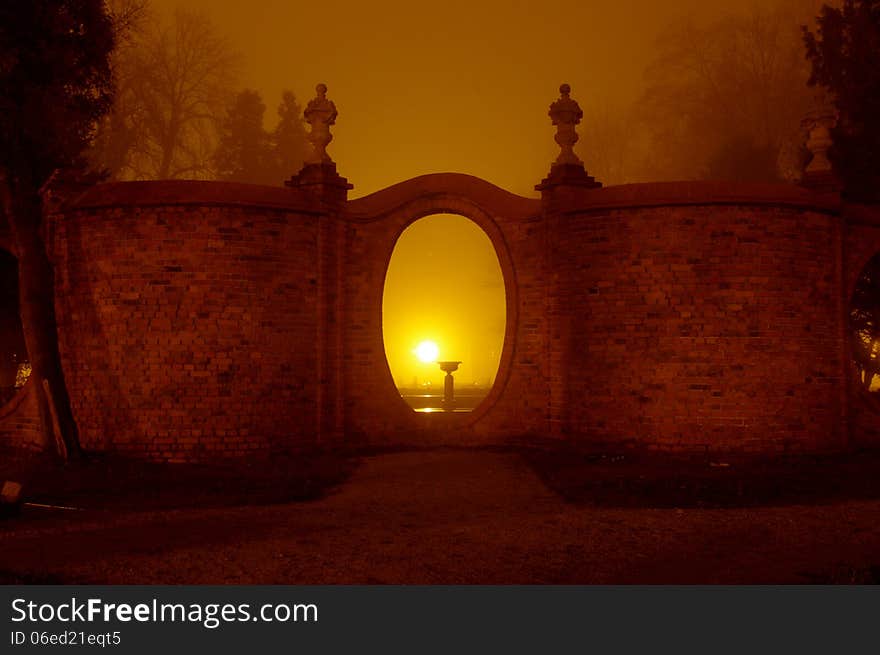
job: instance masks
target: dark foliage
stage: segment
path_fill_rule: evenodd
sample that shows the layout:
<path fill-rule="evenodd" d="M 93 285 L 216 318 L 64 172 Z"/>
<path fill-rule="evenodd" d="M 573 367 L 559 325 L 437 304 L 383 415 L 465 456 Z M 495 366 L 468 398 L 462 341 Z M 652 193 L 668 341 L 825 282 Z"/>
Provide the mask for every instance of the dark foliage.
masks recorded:
<path fill-rule="evenodd" d="M 243 90 L 235 98 L 220 128 L 220 140 L 214 157 L 217 179 L 221 180 L 265 184 L 277 184 L 281 181 L 276 178 L 276 169 L 274 165 L 269 136 L 263 126 L 265 106 L 258 92 L 251 90 Z"/>
<path fill-rule="evenodd" d="M 0 164 L 9 178 L 34 189 L 42 185 L 56 169 L 77 164 L 93 133 L 95 123 L 109 108 L 112 98 L 112 83 L 109 59 L 114 40 L 113 27 L 101 0 L 10 0 L 0 4 Z"/>
<path fill-rule="evenodd" d="M 23 331 L 33 372 L 42 383 L 37 386 L 42 425 L 47 434 L 55 431 L 51 426 L 57 424 L 68 455 L 79 455 L 79 442 L 61 366 L 54 309 L 54 276 L 40 227 L 45 212 L 43 190 L 55 171 L 82 164 L 84 152 L 94 133 L 96 123 L 110 108 L 113 87 L 110 58 L 114 43 L 113 25 L 102 0 L 10 0 L 0 3 L 0 199 L 13 239 L 19 264 L 19 299 Z"/>
<path fill-rule="evenodd" d="M 282 96 L 282 100 L 278 108 L 279 121 L 272 135 L 272 141 L 281 178 L 286 179 L 298 172 L 302 167 L 310 149 L 303 118 L 303 109 L 299 104 L 294 94 L 287 89 Z"/>
<path fill-rule="evenodd" d="M 817 34 L 804 28 L 807 56 L 812 65 L 810 84 L 824 86 L 833 95 L 839 114 L 838 126 L 832 131 L 834 143 L 829 155 L 849 197 L 861 201 L 880 202 L 880 0 L 845 0 L 841 8 L 824 6 L 819 17 Z"/>
<path fill-rule="evenodd" d="M 220 128 L 220 140 L 213 159 L 217 178 L 221 180 L 273 185 L 278 185 L 300 170 L 307 153 L 308 145 L 301 108 L 292 92 L 285 91 L 278 109 L 279 122 L 271 134 L 263 128 L 265 106 L 258 92 L 245 89 L 236 96 Z"/>

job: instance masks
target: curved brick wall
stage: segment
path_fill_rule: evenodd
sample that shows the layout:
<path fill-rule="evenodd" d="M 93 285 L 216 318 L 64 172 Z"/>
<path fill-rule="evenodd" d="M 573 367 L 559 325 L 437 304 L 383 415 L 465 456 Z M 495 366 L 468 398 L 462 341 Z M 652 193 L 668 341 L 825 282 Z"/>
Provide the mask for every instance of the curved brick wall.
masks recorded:
<path fill-rule="evenodd" d="M 667 449 L 776 451 L 839 448 L 846 442 L 842 389 L 845 373 L 839 291 L 841 279 L 841 232 L 839 216 L 811 205 L 816 200 L 791 192 L 787 198 L 779 189 L 725 189 L 719 185 L 644 185 L 586 193 L 551 220 L 552 249 L 556 259 L 551 309 L 556 327 L 552 342 L 554 412 L 561 432 L 583 435 L 595 441 Z"/>
<path fill-rule="evenodd" d="M 318 325 L 317 217 L 315 211 L 291 190 L 218 183 L 167 182 L 110 184 L 93 188 L 52 225 L 60 347 L 75 414 L 84 446 L 173 461 L 272 451 L 312 443 L 317 436 L 316 401 L 317 360 L 314 346 Z"/>
<path fill-rule="evenodd" d="M 330 438 L 381 443 L 491 442 L 522 436 L 567 438 L 591 445 L 688 450 L 824 450 L 877 442 L 876 415 L 860 410 L 852 395 L 846 328 L 846 291 L 866 259 L 880 248 L 880 220 L 842 218 L 838 200 L 793 187 L 699 183 L 637 185 L 589 190 L 567 187 L 544 190 L 542 200 L 519 197 L 467 175 L 441 174 L 420 177 L 341 205 L 319 202 L 303 190 L 199 182 L 110 184 L 92 188 L 50 225 L 57 281 L 60 342 L 75 412 L 86 446 L 174 461 L 294 448 Z M 397 394 L 384 354 L 381 315 L 384 276 L 397 238 L 411 222 L 434 213 L 458 213 L 480 224 L 494 245 L 504 275 L 507 298 L 507 332 L 496 383 L 485 403 L 472 414 L 450 416 L 414 414 Z"/>
<path fill-rule="evenodd" d="M 38 402 L 33 377 L 4 405 L 0 406 L 0 449 L 25 450 L 41 451 L 49 448 L 41 429 Z"/>

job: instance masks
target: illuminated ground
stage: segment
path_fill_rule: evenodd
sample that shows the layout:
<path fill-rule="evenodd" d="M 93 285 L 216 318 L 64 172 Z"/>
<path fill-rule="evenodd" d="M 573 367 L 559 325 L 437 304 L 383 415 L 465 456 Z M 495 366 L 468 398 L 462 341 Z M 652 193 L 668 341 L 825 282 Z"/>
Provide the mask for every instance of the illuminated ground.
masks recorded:
<path fill-rule="evenodd" d="M 165 583 L 452 583 L 857 582 L 876 581 L 880 559 L 880 499 L 847 500 L 823 504 L 727 509 L 632 509 L 568 504 L 544 485 L 520 455 L 512 452 L 445 450 L 367 456 L 350 481 L 329 497 L 306 503 L 218 509 L 188 509 L 160 512 L 113 512 L 0 522 L 0 582 Z"/>

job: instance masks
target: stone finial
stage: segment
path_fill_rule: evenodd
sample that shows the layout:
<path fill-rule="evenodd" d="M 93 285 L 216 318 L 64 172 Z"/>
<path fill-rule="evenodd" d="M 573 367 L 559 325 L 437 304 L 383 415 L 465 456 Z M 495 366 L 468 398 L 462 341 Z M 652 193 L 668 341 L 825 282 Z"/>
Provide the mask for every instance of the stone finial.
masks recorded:
<path fill-rule="evenodd" d="M 571 87 L 567 84 L 563 84 L 559 87 L 560 97 L 550 105 L 548 114 L 557 129 L 555 140 L 561 149 L 559 156 L 552 164 L 549 175 L 534 188 L 542 192 L 542 198 L 546 194 L 552 194 L 555 189 L 563 187 L 576 187 L 589 189 L 602 187 L 601 183 L 587 173 L 581 159 L 574 153 L 573 148 L 579 139 L 575 128 L 583 117 L 583 112 L 577 102 L 570 97 Z"/>
<path fill-rule="evenodd" d="M 577 102 L 570 97 L 571 87 L 565 83 L 560 86 L 560 97 L 550 105 L 548 114 L 552 120 L 552 124 L 558 128 L 555 137 L 556 143 L 560 146 L 561 152 L 553 165 L 567 164 L 584 165 L 572 149 L 579 139 L 575 127 L 583 117 L 583 112 Z"/>
<path fill-rule="evenodd" d="M 317 96 L 309 102 L 304 112 L 304 118 L 311 128 L 308 138 L 313 147 L 313 152 L 306 163 L 317 164 L 332 163 L 332 160 L 325 150 L 334 137 L 330 132 L 330 126 L 335 124 L 335 120 L 338 114 L 335 104 L 330 100 L 326 98 L 327 86 L 321 83 L 316 86 Z"/>
<path fill-rule="evenodd" d="M 313 147 L 301 170 L 285 182 L 285 186 L 299 189 L 326 202 L 336 204 L 347 201 L 347 192 L 354 187 L 336 172 L 336 165 L 325 150 L 333 138 L 329 127 L 334 125 L 338 113 L 334 103 L 326 98 L 327 86 L 322 83 L 316 86 L 317 96 L 308 103 L 304 111 L 304 118 L 311 128 L 308 137 Z"/>
<path fill-rule="evenodd" d="M 833 144 L 831 129 L 836 125 L 838 118 L 838 113 L 833 103 L 827 95 L 821 91 L 816 95 L 814 107 L 802 121 L 802 127 L 806 130 L 808 137 L 805 145 L 811 156 L 804 173 L 803 183 L 809 186 L 817 186 L 826 187 L 833 186 L 835 181 L 832 163 L 828 157 L 828 152 Z"/>

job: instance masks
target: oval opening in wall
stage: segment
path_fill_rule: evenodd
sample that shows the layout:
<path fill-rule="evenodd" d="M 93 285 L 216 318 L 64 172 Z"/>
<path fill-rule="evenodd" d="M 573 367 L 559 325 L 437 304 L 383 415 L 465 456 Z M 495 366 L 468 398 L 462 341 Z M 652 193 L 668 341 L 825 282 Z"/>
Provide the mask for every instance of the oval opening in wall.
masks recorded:
<path fill-rule="evenodd" d="M 417 220 L 403 231 L 394 248 L 386 275 L 383 298 L 383 336 L 386 357 L 395 383 L 403 399 L 417 412 L 471 412 L 489 394 L 498 372 L 506 328 L 506 300 L 503 273 L 494 247 L 487 234 L 472 220 L 457 215 L 437 214 Z"/>
<path fill-rule="evenodd" d="M 31 371 L 20 316 L 18 270 L 18 262 L 17 257 L 0 248 L 0 408 L 7 403 L 27 381 Z"/>
<path fill-rule="evenodd" d="M 880 401 L 880 253 L 873 256 L 863 268 L 857 281 L 850 301 L 849 314 L 850 336 L 852 352 L 852 360 L 857 377 L 858 386 L 873 398 Z"/>

